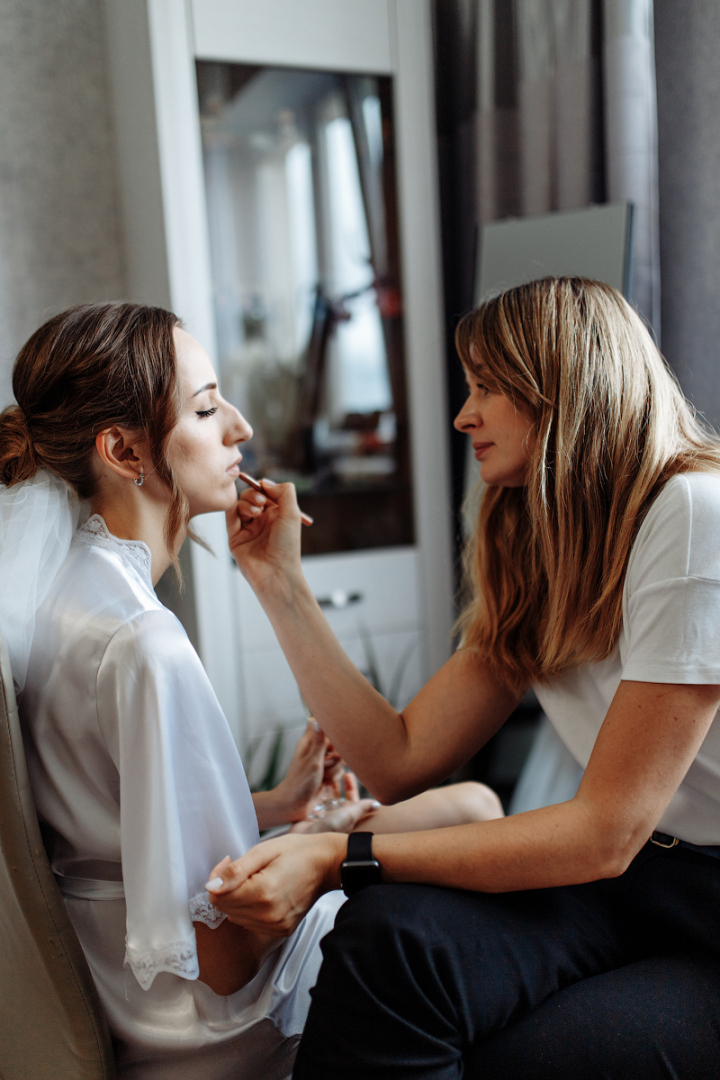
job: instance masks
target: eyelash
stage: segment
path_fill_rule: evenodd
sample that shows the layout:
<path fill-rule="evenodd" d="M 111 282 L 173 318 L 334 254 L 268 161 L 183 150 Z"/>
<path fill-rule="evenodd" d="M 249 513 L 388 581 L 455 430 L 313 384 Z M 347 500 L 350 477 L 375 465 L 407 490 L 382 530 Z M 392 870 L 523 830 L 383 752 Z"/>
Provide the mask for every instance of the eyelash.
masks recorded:
<path fill-rule="evenodd" d="M 217 411 L 217 407 L 213 407 L 207 410 L 196 411 L 196 415 L 201 418 L 207 418 L 213 415 Z"/>

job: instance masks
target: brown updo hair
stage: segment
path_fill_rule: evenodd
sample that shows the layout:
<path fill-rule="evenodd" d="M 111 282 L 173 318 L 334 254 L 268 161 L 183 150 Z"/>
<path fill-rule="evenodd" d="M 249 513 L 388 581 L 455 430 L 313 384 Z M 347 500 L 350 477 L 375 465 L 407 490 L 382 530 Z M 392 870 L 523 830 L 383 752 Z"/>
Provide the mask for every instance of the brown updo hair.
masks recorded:
<path fill-rule="evenodd" d="M 47 469 L 65 480 L 82 500 L 92 498 L 96 484 L 93 462 L 96 435 L 115 424 L 147 440 L 155 472 L 171 493 L 172 500 L 165 527 L 165 538 L 171 553 L 178 533 L 188 522 L 188 503 L 179 489 L 167 456 L 168 440 L 180 416 L 181 404 L 173 331 L 180 321 L 174 314 L 163 309 L 130 303 L 117 302 L 74 307 L 51 318 L 32 335 L 19 353 L 13 369 L 13 390 L 17 403 L 0 412 L 0 482 L 8 486 L 31 478 L 39 469 Z"/>

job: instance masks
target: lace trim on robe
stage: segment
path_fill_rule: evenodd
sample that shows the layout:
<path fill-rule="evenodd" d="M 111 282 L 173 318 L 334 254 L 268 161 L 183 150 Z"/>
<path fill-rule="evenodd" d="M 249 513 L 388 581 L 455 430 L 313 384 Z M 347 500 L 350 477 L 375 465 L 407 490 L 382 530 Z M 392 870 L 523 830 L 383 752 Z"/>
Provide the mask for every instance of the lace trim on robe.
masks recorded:
<path fill-rule="evenodd" d="M 168 972 L 189 980 L 195 980 L 200 976 L 195 938 L 191 941 L 172 942 L 160 949 L 150 949 L 139 952 L 126 945 L 125 964 L 130 966 L 143 990 L 149 990 L 156 975 L 162 972 Z M 207 893 L 203 891 L 192 898 L 189 903 L 190 913 L 193 922 L 201 922 L 215 930 L 228 917 L 212 905 Z"/>
<path fill-rule="evenodd" d="M 151 553 L 145 542 L 132 540 L 123 540 L 113 535 L 109 530 L 103 518 L 99 514 L 94 514 L 77 530 L 76 537 L 84 543 L 97 545 L 116 552 L 122 558 L 130 562 L 146 579 L 151 580 Z"/>
<path fill-rule="evenodd" d="M 192 898 L 189 903 L 191 919 L 195 922 L 201 922 L 212 929 L 216 929 L 225 920 L 227 916 L 217 908 L 213 906 L 209 899 L 207 892 L 203 891 Z"/>
<path fill-rule="evenodd" d="M 141 951 L 132 950 L 126 943 L 125 965 L 130 966 L 142 989 L 149 990 L 156 976 L 163 971 L 191 981 L 199 979 L 199 970 L 196 943 L 193 935 L 193 940 L 171 942 L 159 949 L 149 949 Z"/>

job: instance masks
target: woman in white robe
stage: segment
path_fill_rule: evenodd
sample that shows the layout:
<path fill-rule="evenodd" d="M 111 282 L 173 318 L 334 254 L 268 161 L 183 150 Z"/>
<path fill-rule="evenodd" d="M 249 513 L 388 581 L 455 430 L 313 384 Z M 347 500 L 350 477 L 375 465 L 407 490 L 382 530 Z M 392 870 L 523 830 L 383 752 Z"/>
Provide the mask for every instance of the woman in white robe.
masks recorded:
<path fill-rule="evenodd" d="M 17 403 L 0 416 L 0 531 L 2 546 L 0 629 L 7 638 L 18 688 L 31 783 L 52 867 L 107 1012 L 121 1076 L 135 1080 L 258 1080 L 287 1078 L 319 965 L 319 940 L 331 927 L 343 896 L 337 892 L 321 898 L 292 931 L 263 935 L 233 923 L 211 905 L 205 885 L 210 869 L 226 855 L 239 856 L 258 842 L 258 810 L 264 826 L 297 819 L 321 769 L 327 741 L 309 730 L 294 765 L 293 782 L 253 802 L 237 750 L 203 667 L 178 620 L 159 602 L 153 587 L 176 557 L 191 516 L 232 506 L 240 456 L 237 446 L 252 434 L 242 416 L 221 397 L 208 357 L 168 312 L 127 304 L 86 307 L 63 313 L 40 328 L 20 353 L 13 376 Z M 487 791 L 462 787 L 438 808 L 437 796 L 411 808 L 415 826 L 502 813 Z M 72 535 L 77 512 L 68 485 L 92 506 L 92 516 Z M 347 829 L 373 808 L 367 800 L 348 810 L 340 827 Z M 398 828 L 397 809 L 391 808 L 386 828 Z"/>
<path fill-rule="evenodd" d="M 227 853 L 245 851 L 260 839 L 253 803 L 230 731 L 202 666 L 178 620 L 156 599 L 152 584 L 150 551 L 142 541 L 117 540 L 97 514 L 78 530 L 68 556 L 37 615 L 35 635 L 21 707 L 31 781 L 55 873 L 109 1017 L 124 1076 L 176 1076 L 191 1077 L 256 1076 L 237 1040 L 254 1045 L 249 1031 L 265 1016 L 275 1029 L 256 1032 L 264 1056 L 271 1047 L 280 1071 L 264 1066 L 265 1077 L 285 1076 L 290 1069 L 282 1045 L 302 1031 L 307 993 L 317 974 L 319 952 L 314 946 L 332 924 L 341 893 L 314 907 L 298 929 L 263 961 L 256 976 L 235 993 L 221 997 L 200 980 L 194 922 L 215 928 L 222 920 L 203 887 L 210 867 Z"/>

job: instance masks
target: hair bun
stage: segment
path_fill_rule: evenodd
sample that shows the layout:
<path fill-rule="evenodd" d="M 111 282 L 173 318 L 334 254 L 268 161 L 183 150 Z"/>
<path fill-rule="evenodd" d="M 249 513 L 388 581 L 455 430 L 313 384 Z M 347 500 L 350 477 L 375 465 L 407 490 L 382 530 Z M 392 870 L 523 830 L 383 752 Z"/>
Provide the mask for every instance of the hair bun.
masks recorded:
<path fill-rule="evenodd" d="M 7 486 L 32 478 L 40 468 L 34 449 L 25 414 L 18 405 L 11 405 L 0 413 L 0 482 Z"/>

